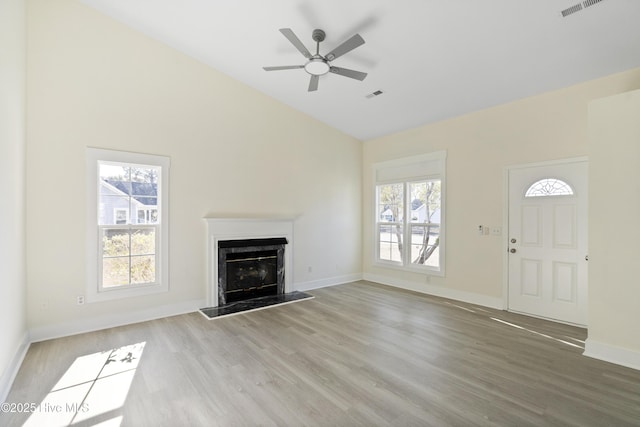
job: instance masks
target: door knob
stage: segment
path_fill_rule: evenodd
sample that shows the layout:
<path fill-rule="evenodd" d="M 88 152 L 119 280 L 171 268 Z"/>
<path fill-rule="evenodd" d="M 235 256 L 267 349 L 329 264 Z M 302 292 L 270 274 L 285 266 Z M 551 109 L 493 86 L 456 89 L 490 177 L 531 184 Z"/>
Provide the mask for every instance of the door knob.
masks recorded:
<path fill-rule="evenodd" d="M 512 253 L 516 253 L 516 249 L 515 248 L 511 248 L 509 252 Z"/>
<path fill-rule="evenodd" d="M 513 238 L 509 241 L 513 244 L 516 243 L 516 239 L 514 238 Z"/>

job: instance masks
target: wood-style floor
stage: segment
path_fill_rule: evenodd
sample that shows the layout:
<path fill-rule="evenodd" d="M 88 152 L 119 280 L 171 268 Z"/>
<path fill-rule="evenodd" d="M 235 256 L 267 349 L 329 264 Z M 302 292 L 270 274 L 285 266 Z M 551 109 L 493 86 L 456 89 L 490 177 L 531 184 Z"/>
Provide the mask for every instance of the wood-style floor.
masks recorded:
<path fill-rule="evenodd" d="M 108 394 L 96 385 L 107 378 L 98 379 L 88 390 L 103 393 L 86 401 L 92 404 L 77 413 L 90 418 L 73 425 L 92 425 L 108 420 L 123 426 L 478 426 L 490 425 L 515 426 L 569 425 L 576 426 L 640 426 L 640 372 L 582 356 L 586 330 L 364 282 L 359 282 L 312 291 L 315 299 L 219 319 L 206 320 L 199 312 L 33 344 L 30 348 L 7 401 L 15 403 L 49 402 L 57 384 L 79 357 L 144 342 L 138 365 L 128 373 L 129 382 L 112 380 L 113 388 Z M 29 420 L 29 414 L 0 414 L 0 425 L 19 425 Z M 100 406 L 96 402 L 108 401 L 111 395 L 117 406 Z"/>

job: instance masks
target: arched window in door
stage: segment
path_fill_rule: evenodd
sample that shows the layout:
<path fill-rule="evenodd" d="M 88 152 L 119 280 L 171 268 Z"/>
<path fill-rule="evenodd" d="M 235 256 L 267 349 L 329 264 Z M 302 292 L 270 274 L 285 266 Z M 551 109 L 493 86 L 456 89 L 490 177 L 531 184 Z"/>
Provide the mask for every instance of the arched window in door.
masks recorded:
<path fill-rule="evenodd" d="M 534 197 L 559 196 L 570 196 L 574 194 L 572 187 L 567 183 L 559 179 L 553 178 L 545 178 L 533 183 L 527 190 L 525 194 L 525 198 Z"/>

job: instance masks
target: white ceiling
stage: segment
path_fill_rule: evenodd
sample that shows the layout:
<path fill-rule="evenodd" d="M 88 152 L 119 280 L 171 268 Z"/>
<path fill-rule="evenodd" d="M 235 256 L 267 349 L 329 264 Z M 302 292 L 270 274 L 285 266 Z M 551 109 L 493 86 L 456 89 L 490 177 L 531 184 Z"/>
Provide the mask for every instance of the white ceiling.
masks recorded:
<path fill-rule="evenodd" d="M 256 89 L 361 140 L 366 140 L 545 92 L 640 66 L 640 0 L 606 0 L 563 18 L 560 11 L 583 1 L 580 0 L 269 0 L 81 0 L 87 4 L 144 33 L 171 46 Z M 362 82 L 330 73 L 320 78 L 318 92 L 307 92 L 310 76 L 302 69 L 265 72 L 262 66 L 301 65 L 307 61 L 280 32 L 279 28 L 291 28 L 312 53 L 316 51 L 311 35 L 313 28 L 321 28 L 328 34 L 319 51 L 324 55 L 357 32 L 364 38 L 366 44 L 333 61 L 333 65 L 366 72 L 369 76 Z M 384 94 L 370 99 L 365 96 L 380 89 Z"/>

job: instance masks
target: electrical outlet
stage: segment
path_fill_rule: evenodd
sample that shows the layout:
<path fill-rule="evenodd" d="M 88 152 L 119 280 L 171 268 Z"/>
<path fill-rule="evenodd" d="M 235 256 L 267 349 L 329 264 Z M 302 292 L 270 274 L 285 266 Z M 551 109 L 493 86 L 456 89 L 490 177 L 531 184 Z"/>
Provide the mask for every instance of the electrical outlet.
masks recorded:
<path fill-rule="evenodd" d="M 491 235 L 496 236 L 500 236 L 502 231 L 501 228 L 502 227 L 496 226 L 492 227 L 491 228 Z"/>
<path fill-rule="evenodd" d="M 84 295 L 78 295 L 77 298 L 77 305 L 83 305 L 85 302 Z"/>

